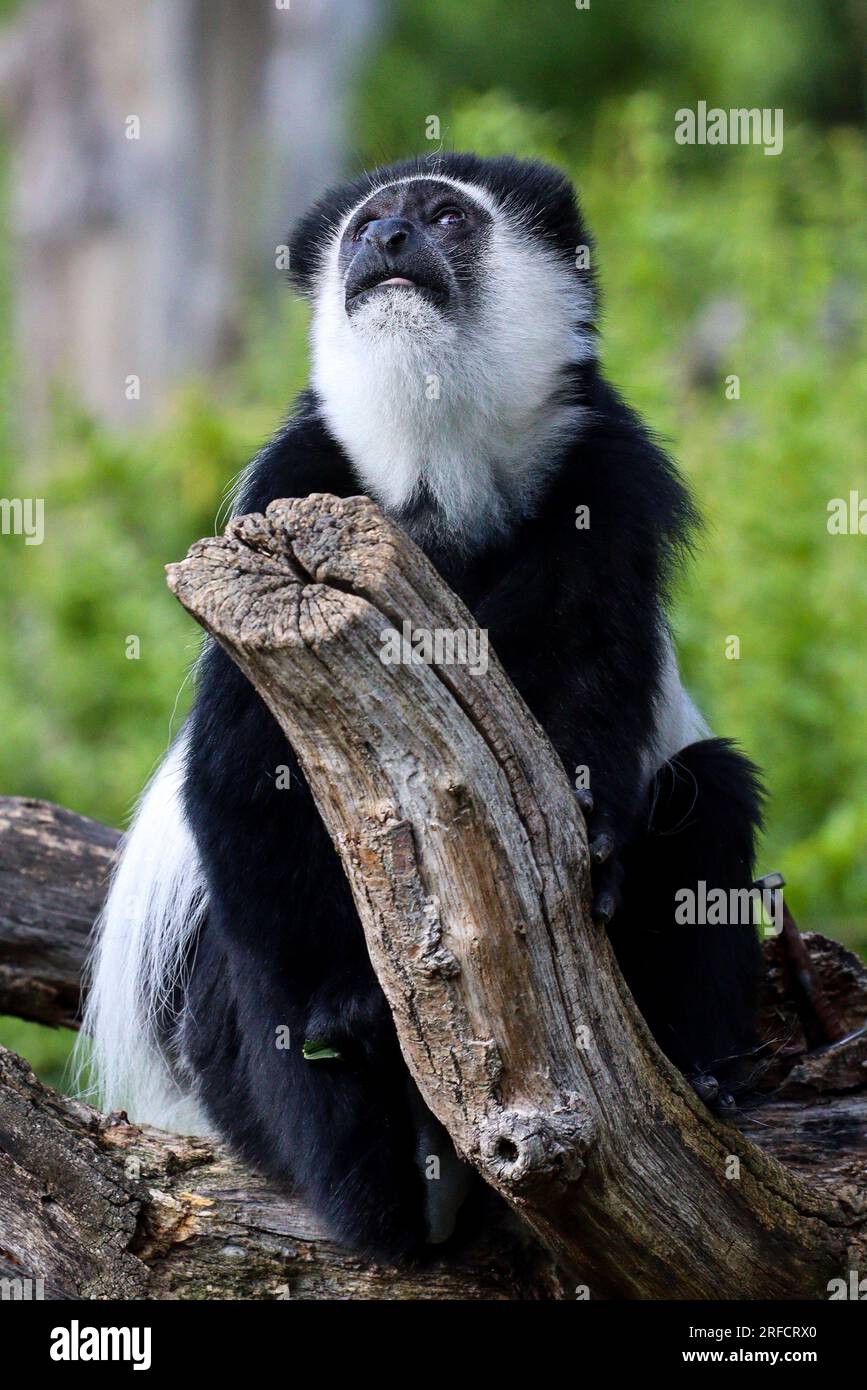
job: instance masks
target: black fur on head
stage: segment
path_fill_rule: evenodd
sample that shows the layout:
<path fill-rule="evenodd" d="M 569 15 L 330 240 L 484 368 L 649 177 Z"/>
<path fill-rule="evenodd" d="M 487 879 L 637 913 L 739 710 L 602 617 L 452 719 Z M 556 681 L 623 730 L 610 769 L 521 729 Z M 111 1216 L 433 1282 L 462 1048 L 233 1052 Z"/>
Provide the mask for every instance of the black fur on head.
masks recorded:
<path fill-rule="evenodd" d="M 419 156 L 364 173 L 354 180 L 328 190 L 297 223 L 290 237 L 290 280 L 298 292 L 306 296 L 312 292 L 322 253 L 346 214 L 374 190 L 391 181 L 413 176 L 448 177 L 481 187 L 491 195 L 505 215 L 560 254 L 574 268 L 579 247 L 593 246 L 570 181 L 560 170 L 541 162 L 506 156 L 487 158 L 470 153 L 440 153 L 433 155 Z M 591 270 L 575 270 L 589 286 L 595 284 Z"/>

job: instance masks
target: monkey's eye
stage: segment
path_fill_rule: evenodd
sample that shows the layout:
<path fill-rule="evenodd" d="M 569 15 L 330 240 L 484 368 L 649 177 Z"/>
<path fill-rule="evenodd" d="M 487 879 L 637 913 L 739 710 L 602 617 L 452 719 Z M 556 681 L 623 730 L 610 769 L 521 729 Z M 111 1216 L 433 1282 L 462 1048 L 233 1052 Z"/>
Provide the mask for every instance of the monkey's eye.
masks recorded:
<path fill-rule="evenodd" d="M 455 206 L 447 206 L 438 210 L 433 216 L 432 221 L 438 225 L 445 226 L 450 226 L 466 220 L 466 213 L 461 209 Z"/>
<path fill-rule="evenodd" d="M 353 234 L 352 240 L 356 242 L 362 239 L 364 233 L 370 225 L 372 219 L 367 219 L 359 225 Z"/>

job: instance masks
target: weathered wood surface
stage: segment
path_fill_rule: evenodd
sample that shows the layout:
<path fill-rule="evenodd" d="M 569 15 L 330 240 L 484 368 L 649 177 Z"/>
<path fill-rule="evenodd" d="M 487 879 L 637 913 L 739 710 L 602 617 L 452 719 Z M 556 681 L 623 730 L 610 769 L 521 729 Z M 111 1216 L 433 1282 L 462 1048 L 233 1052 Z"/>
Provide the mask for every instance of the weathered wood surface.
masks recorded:
<path fill-rule="evenodd" d="M 392 1008 L 404 1054 L 424 1096 L 464 1154 L 537 1233 L 571 1275 L 605 1297 L 818 1297 L 845 1265 L 858 1215 L 770 1160 L 732 1127 L 715 1122 L 653 1044 L 614 963 L 607 939 L 587 918 L 587 838 L 562 765 L 493 657 L 484 676 L 466 665 L 387 664 L 381 659 L 385 629 L 459 632 L 473 627 L 472 619 L 419 550 L 365 498 L 314 497 L 272 503 L 266 515 L 236 519 L 223 537 L 198 542 L 183 563 L 169 567 L 169 587 L 246 673 L 292 741 L 352 886 L 374 965 Z M 736 1157 L 738 1179 L 726 1178 Z"/>
<path fill-rule="evenodd" d="M 220 1144 L 132 1126 L 122 1116 L 103 1116 L 40 1085 L 21 1058 L 0 1048 L 0 1264 L 4 1277 L 45 1278 L 47 1295 L 86 1298 L 211 1299 L 458 1299 L 557 1298 L 565 1293 L 549 1259 L 499 1223 L 471 1248 L 422 1269 L 398 1269 L 372 1264 L 335 1244 L 291 1193 L 272 1187 L 231 1158 Z"/>
<path fill-rule="evenodd" d="M 477 1245 L 417 1272 L 374 1267 L 332 1244 L 297 1200 L 245 1171 L 218 1144 L 139 1128 L 49 1092 L 13 1054 L 0 1053 L 0 1268 L 44 1277 L 53 1296 L 328 1298 L 570 1297 L 579 1282 L 597 1296 L 821 1298 L 828 1280 L 867 1257 L 867 1042 L 863 1036 L 811 1053 L 787 994 L 776 941 L 765 946 L 771 965 L 764 1016 L 766 1101 L 735 1128 L 714 1122 L 655 1049 L 622 983 L 604 937 L 585 917 L 586 849 L 583 825 L 555 755 L 494 661 L 484 679 L 458 667 L 386 666 L 378 659 L 384 626 L 459 627 L 470 620 L 420 554 L 362 499 L 311 498 L 232 524 L 225 540 L 202 541 L 170 576 L 175 591 L 240 662 L 293 739 L 352 883 L 374 962 L 391 1003 L 407 1059 L 430 1103 L 462 1149 L 553 1252 L 496 1219 Z M 0 1009 L 42 1021 L 74 1023 L 85 941 L 102 896 L 117 832 L 36 801 L 0 801 Z M 851 1029 L 867 1018 L 867 972 L 851 953 L 817 935 L 806 936 L 816 975 Z M 740 1159 L 740 1177 L 728 1179 L 732 1156 Z"/>
<path fill-rule="evenodd" d="M 104 897 L 119 836 L 117 831 L 48 803 L 24 798 L 0 798 L 0 1012 L 43 1023 L 77 1027 L 80 1007 L 80 983 L 89 934 Z"/>

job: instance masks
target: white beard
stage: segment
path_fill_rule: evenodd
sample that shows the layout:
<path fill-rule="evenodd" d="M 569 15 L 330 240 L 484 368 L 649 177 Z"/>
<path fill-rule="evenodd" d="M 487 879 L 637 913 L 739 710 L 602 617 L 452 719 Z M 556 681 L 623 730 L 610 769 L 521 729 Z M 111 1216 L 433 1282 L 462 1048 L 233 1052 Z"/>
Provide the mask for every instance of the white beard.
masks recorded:
<path fill-rule="evenodd" d="M 338 268 L 339 230 L 327 254 L 317 294 L 312 329 L 312 381 L 329 428 L 348 455 L 361 487 L 387 510 L 398 514 L 424 489 L 437 506 L 440 526 L 455 540 L 469 544 L 507 529 L 514 516 L 531 514 L 537 496 L 562 447 L 579 430 L 583 409 L 556 400 L 567 367 L 592 356 L 592 337 L 582 328 L 590 314 L 589 295 L 553 253 L 500 218 L 495 221 L 482 272 L 483 290 L 476 311 L 457 322 L 440 313 L 421 292 L 402 286 L 379 288 L 348 318 L 343 281 Z"/>

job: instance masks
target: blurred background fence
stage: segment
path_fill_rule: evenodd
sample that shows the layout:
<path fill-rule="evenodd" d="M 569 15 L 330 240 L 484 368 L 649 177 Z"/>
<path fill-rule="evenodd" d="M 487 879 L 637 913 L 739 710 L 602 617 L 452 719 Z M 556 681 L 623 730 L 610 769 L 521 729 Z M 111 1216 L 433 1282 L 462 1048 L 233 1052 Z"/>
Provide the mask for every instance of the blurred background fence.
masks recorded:
<path fill-rule="evenodd" d="M 0 792 L 41 796 L 119 824 L 185 713 L 198 635 L 164 588 L 162 566 L 214 527 L 221 497 L 305 381 L 305 309 L 290 299 L 283 271 L 286 228 L 314 195 L 344 170 L 438 147 L 538 155 L 563 165 L 575 179 L 598 242 L 607 371 L 670 444 L 710 521 L 675 608 L 685 674 L 716 729 L 739 740 L 766 769 L 772 798 L 762 867 L 782 867 L 800 920 L 867 950 L 867 534 L 828 531 L 831 499 L 867 501 L 867 234 L 867 0 L 719 0 L 709 3 L 454 0 L 4 0 L 0 33 L 2 228 L 0 235 L 0 494 L 45 500 L 44 541 L 0 534 Z M 675 111 L 698 105 L 783 109 L 784 149 L 773 157 L 757 146 L 682 146 L 675 141 Z M 68 1042 L 62 1035 L 0 1020 L 0 1036 L 57 1081 Z"/>

